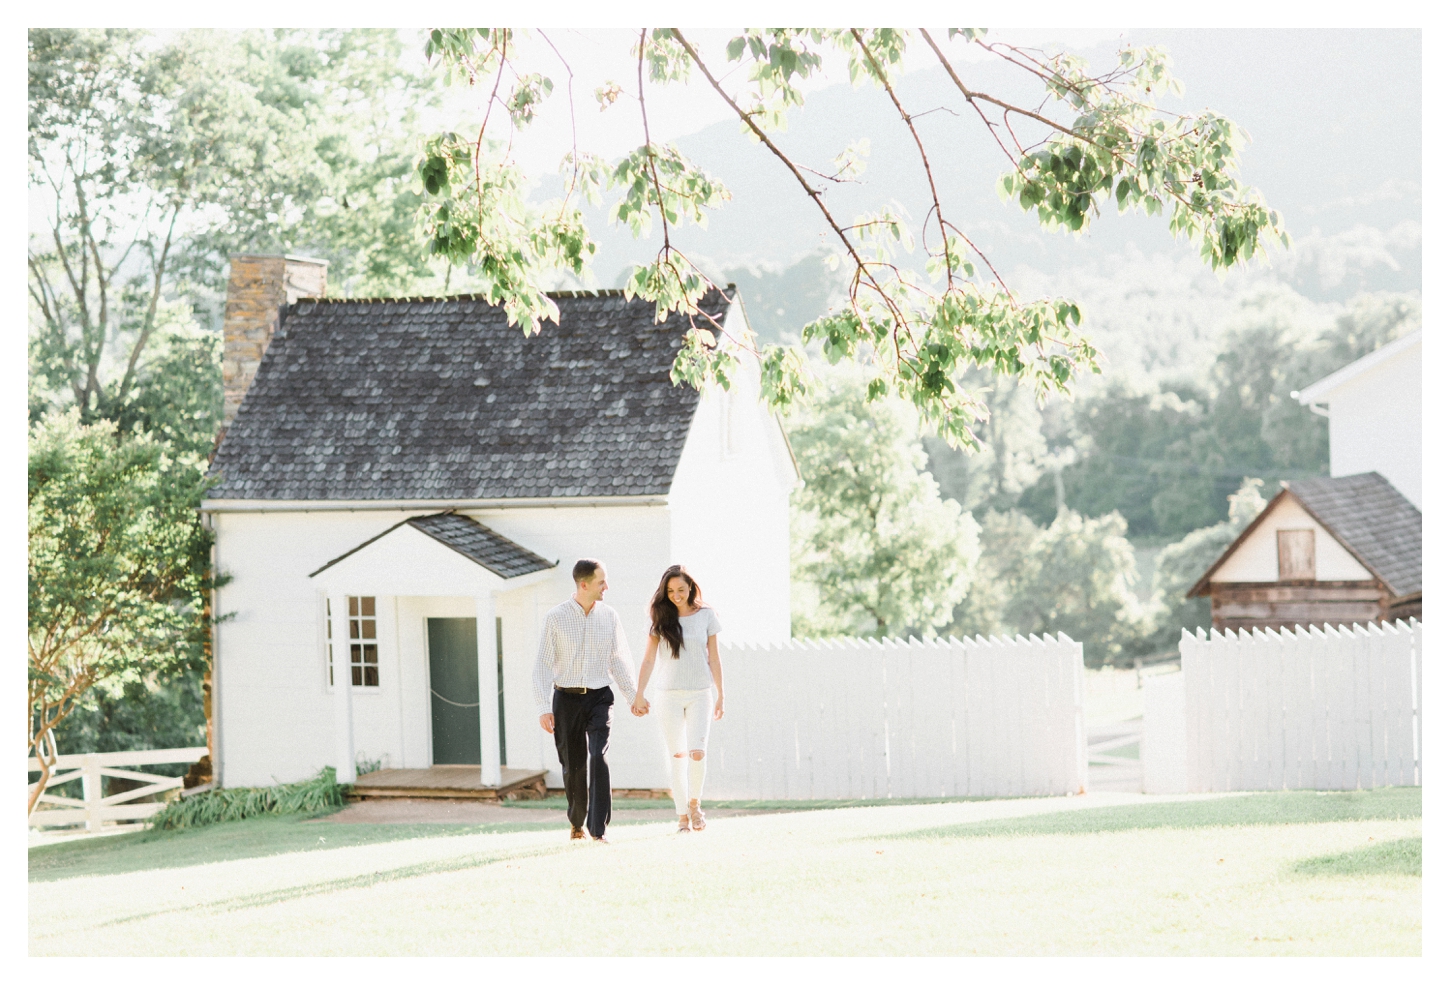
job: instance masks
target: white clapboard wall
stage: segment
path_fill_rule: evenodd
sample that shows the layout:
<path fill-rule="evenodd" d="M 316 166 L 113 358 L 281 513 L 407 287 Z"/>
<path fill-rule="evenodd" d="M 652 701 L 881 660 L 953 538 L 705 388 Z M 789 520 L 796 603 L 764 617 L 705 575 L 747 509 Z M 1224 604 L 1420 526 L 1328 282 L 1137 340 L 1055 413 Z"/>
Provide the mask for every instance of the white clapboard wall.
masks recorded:
<path fill-rule="evenodd" d="M 726 716 L 713 725 L 707 751 L 707 785 L 711 799 L 829 799 L 1047 795 L 1075 793 L 1087 787 L 1082 645 L 1060 634 L 1057 639 L 894 641 L 849 640 L 797 641 L 779 645 L 722 647 L 722 662 L 726 675 Z"/>
<path fill-rule="evenodd" d="M 1191 635 L 1185 631 L 1181 641 L 1186 747 L 1186 786 L 1189 791 L 1308 789 L 1337 790 L 1421 784 L 1420 730 L 1422 625 L 1413 620 L 1381 625 L 1297 628 L 1278 632 L 1259 630 Z"/>

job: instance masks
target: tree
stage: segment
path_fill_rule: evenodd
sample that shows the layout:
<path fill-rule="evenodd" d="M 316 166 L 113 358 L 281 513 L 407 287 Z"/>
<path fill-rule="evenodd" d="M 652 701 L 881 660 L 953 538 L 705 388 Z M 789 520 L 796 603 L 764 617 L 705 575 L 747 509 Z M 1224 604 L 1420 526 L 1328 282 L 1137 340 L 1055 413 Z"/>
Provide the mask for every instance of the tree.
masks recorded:
<path fill-rule="evenodd" d="M 1091 516 L 1117 510 L 1127 519 L 1132 536 L 1182 536 L 1224 520 L 1231 495 L 1246 474 L 1272 481 L 1326 474 L 1329 462 L 1327 425 L 1294 398 L 1294 392 L 1420 325 L 1420 307 L 1414 298 L 1397 295 L 1362 295 L 1321 330 L 1307 314 L 1268 294 L 1246 304 L 1236 323 L 1222 333 L 1214 360 L 1199 378 L 1162 380 L 1156 393 L 1137 391 L 1125 384 L 1113 383 L 1077 405 L 1071 417 L 1071 438 L 1083 452 L 1080 460 L 1062 473 L 1068 506 Z M 1041 522 L 1056 511 L 1045 479 L 1016 504 Z"/>
<path fill-rule="evenodd" d="M 1023 633 L 1050 634 L 1062 632 L 1085 643 L 1091 661 L 1104 665 L 1136 650 L 1150 625 L 1144 608 L 1131 589 L 1136 579 L 1136 562 L 1132 546 L 1126 538 L 1126 522 L 1116 513 L 1088 520 L 1075 512 L 1065 509 L 1032 547 L 1006 616 Z"/>
<path fill-rule="evenodd" d="M 112 421 L 83 424 L 77 409 L 48 416 L 31 429 L 29 453 L 28 750 L 41 761 L 41 780 L 28 805 L 32 811 L 50 776 L 56 750 L 51 737 L 91 689 L 205 666 L 211 580 L 207 562 L 210 537 L 194 508 L 206 484 L 203 460 L 172 457 L 155 438 L 120 433 Z"/>
<path fill-rule="evenodd" d="M 204 458 L 212 451 L 221 424 L 223 383 L 221 370 L 222 340 L 219 334 L 190 324 L 173 324 L 161 331 L 153 344 L 147 372 L 140 376 L 131 399 L 118 416 L 118 428 L 151 435 L 174 455 Z"/>
<path fill-rule="evenodd" d="M 1182 533 L 1217 519 L 1211 489 L 1223 465 L 1223 453 L 1213 441 L 1205 419 L 1210 401 L 1201 390 L 1181 384 L 1158 393 L 1135 393 L 1124 384 L 1112 383 L 1103 393 L 1082 403 L 1073 416 L 1083 457 L 1063 471 L 1066 502 L 1070 507 L 1091 517 L 1117 511 L 1124 517 L 1132 534 Z M 1048 513 L 1048 497 L 1044 489 L 1038 515 Z"/>
<path fill-rule="evenodd" d="M 959 636 L 1055 635 L 1058 631 L 1084 643 L 1086 658 L 1099 665 L 1141 652 L 1153 627 L 1154 606 L 1143 604 L 1131 590 L 1137 575 L 1133 547 L 1126 539 L 1126 523 L 1117 513 L 1091 519 L 1065 508 L 1045 529 L 1019 511 L 989 512 L 983 517 L 980 555 L 969 591 L 955 610 L 949 632 Z"/>
<path fill-rule="evenodd" d="M 80 750 L 102 752 L 191 747 L 207 744 L 207 723 L 202 712 L 204 700 L 202 672 L 189 668 L 163 679 L 151 674 L 94 688 L 55 729 L 56 747 L 69 752 Z M 162 764 L 137 770 L 182 776 L 192 764 Z"/>
<path fill-rule="evenodd" d="M 817 586 L 825 621 L 811 629 L 877 636 L 899 635 L 911 629 L 928 636 L 950 620 L 953 608 L 966 592 L 977 550 L 977 523 L 953 501 L 942 502 L 919 444 L 919 423 L 913 407 L 897 397 L 866 401 L 856 374 L 832 373 L 818 395 L 798 410 L 790 425 L 791 442 L 802 472 L 805 487 L 796 500 L 797 576 Z"/>
<path fill-rule="evenodd" d="M 1037 481 L 1050 461 L 1042 429 L 1042 414 L 1029 388 L 1010 377 L 995 377 L 981 370 L 967 370 L 957 382 L 979 394 L 988 414 L 977 431 L 981 446 L 973 452 L 953 448 L 941 438 L 932 435 L 923 440 L 935 475 L 945 494 L 957 499 L 967 510 L 982 507 L 994 510 L 1011 509 L 1025 490 Z"/>
<path fill-rule="evenodd" d="M 1237 492 L 1229 497 L 1229 517 L 1222 522 L 1193 531 L 1179 541 L 1164 548 L 1158 557 L 1154 577 L 1154 596 L 1161 609 L 1154 618 L 1158 628 L 1153 637 L 1154 650 L 1175 650 L 1182 631 L 1211 627 L 1211 601 L 1205 598 L 1187 598 L 1186 594 L 1267 504 L 1261 493 L 1262 480 L 1245 478 Z"/>
<path fill-rule="evenodd" d="M 138 31 L 45 29 L 29 33 L 29 163 L 32 188 L 49 204 L 44 235 L 32 235 L 28 260 L 33 319 L 31 362 L 37 405 L 78 407 L 84 419 L 121 419 L 136 398 L 168 303 L 203 307 L 218 294 L 228 254 L 265 250 L 319 254 L 331 261 L 334 284 L 397 289 L 430 272 L 412 218 L 419 199 L 412 187 L 407 131 L 433 83 L 431 76 L 414 76 L 400 67 L 400 43 L 393 32 L 188 32 L 159 47 Z"/>
<path fill-rule="evenodd" d="M 671 242 L 670 229 L 684 223 L 704 224 L 729 191 L 673 148 L 650 139 L 645 82 L 684 83 L 696 75 L 736 116 L 765 159 L 784 169 L 816 208 L 848 279 L 847 301 L 805 327 L 802 342 L 820 344 L 831 362 L 860 358 L 874 370 L 863 383 L 872 397 L 892 392 L 907 400 L 950 444 L 976 448 L 974 424 L 986 415 L 982 402 L 957 382 L 962 371 L 973 366 L 1024 380 L 1039 398 L 1067 390 L 1075 373 L 1097 370 L 1097 350 L 1077 332 L 1079 306 L 1065 298 L 1020 299 L 941 202 L 925 143 L 895 84 L 907 44 L 925 44 L 1006 160 L 998 191 L 1037 216 L 1044 228 L 1084 233 L 1103 204 L 1167 216 L 1170 229 L 1199 245 L 1203 260 L 1216 270 L 1250 259 L 1270 241 L 1288 242 L 1278 216 L 1236 178 L 1242 134 L 1232 122 L 1212 112 L 1180 117 L 1158 109 L 1158 94 L 1181 90 L 1161 49 L 1124 47 L 1114 68 L 1095 76 L 1081 59 L 990 42 L 981 29 L 950 29 L 940 39 L 924 29 L 751 29 L 730 40 L 723 54 L 703 52 L 680 28 L 641 29 L 635 47 L 635 95 L 645 143 L 613 165 L 576 147 L 565 161 L 569 177 L 563 197 L 540 206 L 529 206 L 520 192 L 527 178 L 510 156 L 515 132 L 527 126 L 554 88 L 553 80 L 519 61 L 518 39 L 511 29 L 439 29 L 431 30 L 426 51 L 450 72 L 489 92 L 477 135 L 441 134 L 430 141 L 418 165 L 428 196 L 422 213 L 432 252 L 477 268 L 492 299 L 529 333 L 559 316 L 543 287 L 551 270 L 582 271 L 595 249 L 576 202 L 598 200 L 604 187 L 623 189 L 611 216 L 642 236 L 659 220 L 663 243 L 652 262 L 634 266 L 624 290 L 656 303 L 660 319 L 673 310 L 691 319 L 672 374 L 677 382 L 727 384 L 729 369 L 743 351 L 759 360 L 767 402 L 785 407 L 806 389 L 806 364 L 798 347 L 739 339 L 721 346 L 722 324 L 700 332 L 700 298 L 719 287 Z M 833 210 L 828 189 L 861 173 L 862 153 L 849 146 L 831 163 L 796 161 L 771 137 L 806 100 L 801 86 L 832 52 L 845 58 L 852 81 L 870 83 L 900 116 L 902 141 L 916 150 L 931 197 L 922 232 L 927 280 L 898 263 L 899 252 L 914 246 L 907 218 L 889 207 L 848 221 Z M 1023 102 L 969 89 L 948 52 L 963 44 L 1017 68 L 1042 90 L 1042 99 Z M 624 87 L 611 83 L 594 92 L 602 109 L 623 102 Z M 724 69 L 731 62 L 745 67 L 741 88 L 728 89 Z M 574 72 L 565 64 L 572 106 Z"/>
<path fill-rule="evenodd" d="M 441 263 L 426 258 L 414 217 L 420 201 L 412 171 L 417 114 L 438 98 L 436 74 L 404 65 L 404 41 L 394 31 L 187 31 L 164 41 L 133 31 L 34 30 L 29 33 L 30 174 L 33 197 L 47 203 L 48 221 L 32 230 L 28 260 L 31 303 L 29 416 L 34 426 L 59 409 L 76 408 L 83 422 L 111 420 L 122 434 L 149 434 L 171 461 L 199 460 L 213 448 L 222 415 L 221 339 L 211 328 L 229 253 L 265 251 L 311 254 L 329 260 L 332 291 L 408 293 L 422 277 L 448 281 Z M 79 715 L 57 720 L 56 734 L 72 748 L 103 749 L 161 733 L 160 708 L 179 709 L 209 688 L 203 663 L 175 671 L 165 661 L 150 672 L 78 692 Z M 192 538 L 196 567 L 209 564 L 207 539 Z M 206 697 L 180 716 L 189 732 L 206 705 Z"/>
<path fill-rule="evenodd" d="M 1020 511 L 987 511 L 982 519 L 979 540 L 979 554 L 969 589 L 954 610 L 948 634 L 966 638 L 977 636 L 1013 636 L 1018 630 L 1008 620 L 1008 610 L 1015 595 L 1029 556 L 1041 537 L 1042 530 Z"/>

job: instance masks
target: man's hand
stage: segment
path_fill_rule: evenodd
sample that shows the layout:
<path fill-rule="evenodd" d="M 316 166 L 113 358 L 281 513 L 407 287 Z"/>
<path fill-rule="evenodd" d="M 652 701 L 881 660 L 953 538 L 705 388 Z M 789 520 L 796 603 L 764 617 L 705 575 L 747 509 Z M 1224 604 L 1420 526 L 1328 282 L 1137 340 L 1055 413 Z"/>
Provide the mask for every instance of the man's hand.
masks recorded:
<path fill-rule="evenodd" d="M 551 734 L 554 732 L 555 721 L 553 713 L 545 713 L 539 717 L 540 724 L 544 731 Z"/>
<path fill-rule="evenodd" d="M 648 714 L 649 710 L 649 701 L 642 695 L 637 695 L 631 706 L 631 712 L 637 717 L 641 717 Z"/>

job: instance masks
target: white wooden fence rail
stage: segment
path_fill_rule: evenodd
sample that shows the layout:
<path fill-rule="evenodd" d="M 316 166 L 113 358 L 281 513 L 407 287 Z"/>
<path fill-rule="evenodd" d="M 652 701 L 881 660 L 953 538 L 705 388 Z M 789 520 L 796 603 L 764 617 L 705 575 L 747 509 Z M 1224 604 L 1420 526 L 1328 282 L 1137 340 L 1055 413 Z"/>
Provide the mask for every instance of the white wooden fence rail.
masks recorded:
<path fill-rule="evenodd" d="M 1259 630 L 1191 635 L 1185 632 L 1181 641 L 1186 749 L 1186 789 L 1192 791 L 1295 789 L 1338 790 L 1421 784 L 1421 684 L 1422 624 L 1410 622 L 1270 631 Z"/>
<path fill-rule="evenodd" d="M 727 716 L 713 726 L 707 754 L 709 796 L 720 799 L 832 799 L 1075 794 L 1087 786 L 1087 766 L 1081 645 L 1060 634 L 1057 639 L 899 641 L 837 640 L 722 648 L 722 661 L 727 670 Z"/>
<path fill-rule="evenodd" d="M 190 763 L 198 760 L 209 751 L 204 747 L 64 755 L 59 756 L 46 790 L 79 779 L 82 786 L 82 799 L 42 792 L 37 808 L 29 817 L 30 827 L 85 825 L 88 831 L 98 831 L 104 822 L 146 819 L 166 806 L 160 802 L 134 803 L 140 798 L 183 786 L 182 777 L 168 777 L 124 769 L 120 767 L 174 763 Z M 106 776 L 139 781 L 147 785 L 102 797 L 102 778 Z M 40 771 L 40 761 L 30 758 L 29 771 Z M 33 792 L 38 783 L 29 783 L 29 792 Z"/>

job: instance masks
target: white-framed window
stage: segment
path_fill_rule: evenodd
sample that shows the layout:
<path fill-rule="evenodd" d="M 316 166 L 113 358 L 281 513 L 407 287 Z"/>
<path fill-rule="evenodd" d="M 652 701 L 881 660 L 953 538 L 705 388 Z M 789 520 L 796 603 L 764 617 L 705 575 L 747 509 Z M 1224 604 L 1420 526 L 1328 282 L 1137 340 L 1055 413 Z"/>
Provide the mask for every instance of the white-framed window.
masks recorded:
<path fill-rule="evenodd" d="M 380 687 L 378 650 L 376 597 L 349 597 L 347 599 L 348 611 L 349 663 L 353 687 Z M 330 599 L 326 603 L 327 649 L 327 675 L 329 688 L 334 685 L 334 653 Z"/>

